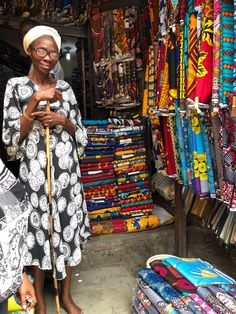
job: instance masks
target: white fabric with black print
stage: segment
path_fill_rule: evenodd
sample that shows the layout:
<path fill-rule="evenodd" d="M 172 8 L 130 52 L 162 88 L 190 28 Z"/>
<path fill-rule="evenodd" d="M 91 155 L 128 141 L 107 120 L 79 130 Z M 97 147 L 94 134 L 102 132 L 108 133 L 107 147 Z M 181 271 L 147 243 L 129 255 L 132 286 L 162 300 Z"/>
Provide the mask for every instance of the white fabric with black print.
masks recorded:
<path fill-rule="evenodd" d="M 21 184 L 16 179 L 12 173 L 7 169 L 0 159 L 0 302 L 2 302 L 15 292 L 21 283 L 22 281 L 22 276 L 25 239 L 27 234 L 28 220 L 29 213 L 32 208 L 26 196 L 25 191 Z"/>
<path fill-rule="evenodd" d="M 52 269 L 50 242 L 49 211 L 52 211 L 53 223 L 53 243 L 56 267 L 54 274 L 58 280 L 66 277 L 66 266 L 77 266 L 81 260 L 81 249 L 82 245 L 90 235 L 88 216 L 81 179 L 81 175 L 78 157 L 82 154 L 87 143 L 87 133 L 81 122 L 81 115 L 72 89 L 66 81 L 58 80 L 56 87 L 62 92 L 62 100 L 50 104 L 51 110 L 66 116 L 76 127 L 74 139 L 60 124 L 50 129 L 50 143 L 52 198 L 51 209 L 48 205 L 47 160 L 45 142 L 45 130 L 41 122 L 35 119 L 32 127 L 24 141 L 19 146 L 20 119 L 33 93 L 38 90 L 38 86 L 26 77 L 9 79 L 4 102 L 4 117 L 3 140 L 7 147 L 8 154 L 13 158 L 20 158 L 19 180 L 24 186 L 29 196 L 33 208 L 29 218 L 29 230 L 26 241 L 27 245 L 27 251 L 25 257 L 25 266 L 35 265 L 44 270 Z M 45 102 L 40 101 L 38 110 L 44 110 Z"/>

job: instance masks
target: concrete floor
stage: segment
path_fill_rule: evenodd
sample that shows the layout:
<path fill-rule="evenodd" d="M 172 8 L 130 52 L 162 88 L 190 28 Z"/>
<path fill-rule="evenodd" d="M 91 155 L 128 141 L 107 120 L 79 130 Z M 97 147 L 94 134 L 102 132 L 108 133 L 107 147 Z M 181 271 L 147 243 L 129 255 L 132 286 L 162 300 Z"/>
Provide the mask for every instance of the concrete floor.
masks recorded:
<path fill-rule="evenodd" d="M 174 224 L 154 230 L 142 232 L 134 234 L 125 234 L 109 235 L 92 238 L 87 244 L 82 263 L 74 270 L 72 286 L 73 296 L 77 304 L 85 310 L 85 314 L 130 314 L 131 303 L 137 270 L 142 267 L 145 267 L 145 262 L 149 256 L 160 254 L 174 254 Z M 223 249 L 218 246 L 214 238 L 207 234 L 201 229 L 196 227 L 188 228 L 188 257 L 199 257 L 210 262 L 229 275 L 236 279 L 236 265 Z M 45 291 L 47 306 L 47 313 L 50 314 L 56 313 L 54 299 L 49 282 Z M 62 314 L 66 313 L 61 309 Z"/>

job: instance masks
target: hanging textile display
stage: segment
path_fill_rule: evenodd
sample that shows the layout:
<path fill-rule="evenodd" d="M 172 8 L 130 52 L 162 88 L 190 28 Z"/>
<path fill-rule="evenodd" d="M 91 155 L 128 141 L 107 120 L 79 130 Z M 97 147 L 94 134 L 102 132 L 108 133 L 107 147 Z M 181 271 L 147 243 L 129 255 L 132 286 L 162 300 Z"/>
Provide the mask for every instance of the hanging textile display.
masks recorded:
<path fill-rule="evenodd" d="M 99 12 L 100 6 L 95 3 L 90 17 L 90 21 L 92 33 L 93 59 L 95 102 L 99 108 L 111 108 L 117 110 L 124 110 L 140 106 L 140 90 L 137 76 L 139 71 L 142 70 L 143 64 L 142 60 L 140 38 L 138 26 L 138 13 L 137 8 L 133 7 L 123 8 L 119 8 L 112 11 Z"/>
<path fill-rule="evenodd" d="M 149 0 L 147 5 L 149 9 L 149 23 L 151 43 L 146 51 L 142 112 L 150 121 L 150 129 L 152 137 L 152 159 L 155 170 L 152 187 L 155 188 L 155 178 L 158 173 L 175 177 L 185 186 L 190 188 L 192 192 L 196 194 L 200 202 L 209 198 L 218 199 L 224 202 L 224 207 L 204 213 L 209 221 L 209 227 L 227 248 L 235 247 L 236 243 L 236 188 L 236 96 L 236 26 L 235 0 L 198 0 L 182 1 L 160 0 Z M 158 13 L 158 19 L 154 11 L 154 7 Z"/>
<path fill-rule="evenodd" d="M 218 197 L 227 202 L 232 210 L 236 207 L 236 203 L 234 159 L 234 150 L 235 144 L 234 133 L 235 127 L 232 106 L 234 106 L 235 72 L 233 66 L 235 50 L 234 36 L 234 0 L 221 1 L 215 0 L 208 0 L 183 2 L 169 0 L 165 1 L 150 0 L 148 3 L 150 11 L 150 29 L 152 44 L 146 52 L 145 85 L 143 103 L 143 114 L 150 116 L 153 142 L 153 158 L 156 170 L 164 172 L 168 175 L 173 175 L 203 198 Z M 153 7 L 158 7 L 160 22 L 159 26 L 154 30 L 154 22 Z"/>

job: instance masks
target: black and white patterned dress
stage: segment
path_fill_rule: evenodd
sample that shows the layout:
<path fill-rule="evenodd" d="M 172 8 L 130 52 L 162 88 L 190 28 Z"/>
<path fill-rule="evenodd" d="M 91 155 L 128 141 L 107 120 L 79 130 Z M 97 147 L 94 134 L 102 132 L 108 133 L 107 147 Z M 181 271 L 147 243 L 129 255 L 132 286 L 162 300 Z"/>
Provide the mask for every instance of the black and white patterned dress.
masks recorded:
<path fill-rule="evenodd" d="M 6 299 L 14 293 L 15 293 L 22 281 L 22 274 L 24 257 L 23 254 L 28 225 L 28 217 L 32 208 L 24 189 L 21 184 L 17 181 L 15 177 L 6 167 L 0 158 L 0 314 L 9 312 L 4 312 L 1 306 Z"/>
<path fill-rule="evenodd" d="M 90 235 L 89 224 L 81 179 L 81 175 L 78 158 L 82 154 L 87 143 L 86 131 L 81 122 L 81 115 L 73 91 L 67 82 L 58 79 L 56 88 L 62 92 L 62 100 L 51 104 L 51 109 L 64 115 L 76 126 L 75 140 L 60 124 L 50 130 L 50 142 L 52 197 L 52 209 L 54 233 L 53 237 L 56 271 L 55 275 L 57 279 L 63 279 L 66 275 L 65 266 L 74 266 L 80 263 L 82 245 Z M 18 142 L 20 134 L 20 118 L 32 95 L 38 88 L 28 77 L 11 78 L 7 85 L 4 102 L 3 141 L 7 147 L 8 155 L 12 158 L 21 159 L 19 178 L 28 193 L 33 208 L 29 218 L 29 229 L 27 237 L 27 249 L 25 261 L 25 265 L 34 265 L 45 270 L 52 269 L 49 236 L 50 232 L 49 219 L 48 193 L 47 176 L 46 172 L 47 160 L 45 149 L 45 130 L 40 121 L 34 119 L 32 128 L 20 146 Z M 40 101 L 38 109 L 44 110 L 45 102 Z"/>

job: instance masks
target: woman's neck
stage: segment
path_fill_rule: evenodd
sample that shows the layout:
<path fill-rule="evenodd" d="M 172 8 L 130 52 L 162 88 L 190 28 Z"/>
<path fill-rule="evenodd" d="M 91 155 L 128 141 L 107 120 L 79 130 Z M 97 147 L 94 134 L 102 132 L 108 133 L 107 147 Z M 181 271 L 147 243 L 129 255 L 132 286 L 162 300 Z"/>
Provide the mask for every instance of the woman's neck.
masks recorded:
<path fill-rule="evenodd" d="M 40 87 L 45 87 L 43 88 L 52 87 L 50 86 L 55 85 L 55 80 L 51 77 L 48 75 L 44 75 L 36 73 L 31 73 L 33 74 L 29 75 L 29 79 L 33 82 Z"/>

